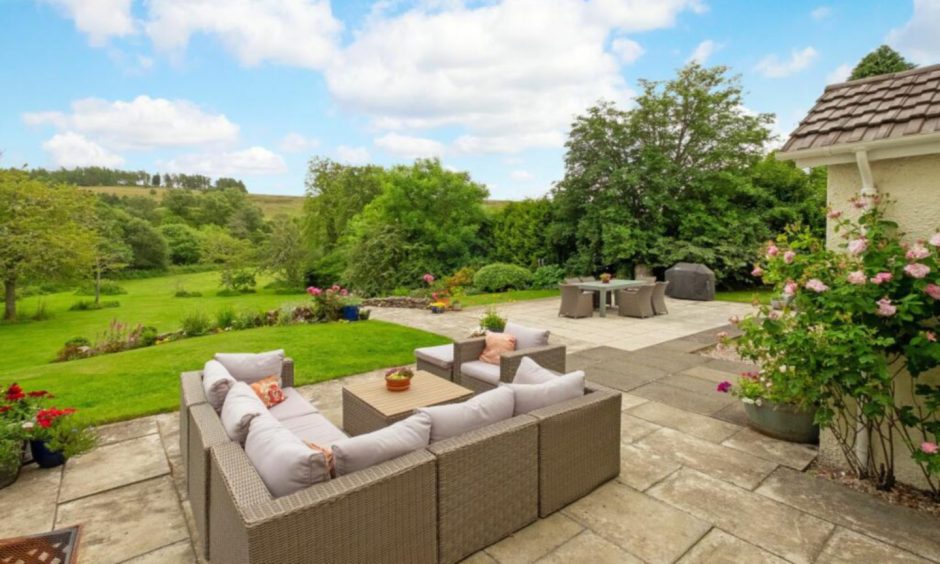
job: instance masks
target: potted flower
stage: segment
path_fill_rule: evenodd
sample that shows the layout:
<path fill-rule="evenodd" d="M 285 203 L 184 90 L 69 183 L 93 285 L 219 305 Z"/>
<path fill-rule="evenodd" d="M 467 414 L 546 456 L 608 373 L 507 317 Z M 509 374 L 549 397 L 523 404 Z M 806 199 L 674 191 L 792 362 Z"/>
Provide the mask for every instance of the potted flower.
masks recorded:
<path fill-rule="evenodd" d="M 406 367 L 390 368 L 385 375 L 385 379 L 387 390 L 395 392 L 408 390 L 410 386 L 410 382 L 414 375 L 413 371 Z"/>
<path fill-rule="evenodd" d="M 364 309 L 360 307 L 359 312 L 359 320 L 362 321 L 369 320 L 371 315 L 371 310 L 369 309 Z"/>
<path fill-rule="evenodd" d="M 22 463 L 24 449 L 23 432 L 18 424 L 0 420 L 0 489 L 10 485 L 17 480 Z"/>
<path fill-rule="evenodd" d="M 735 385 L 726 380 L 717 385 L 717 392 L 730 393 L 742 401 L 750 426 L 763 434 L 786 441 L 802 443 L 817 443 L 819 435 L 819 427 L 814 420 L 816 409 L 815 405 L 808 405 L 799 397 L 794 397 L 788 394 L 786 386 L 773 377 L 776 373 L 761 370 L 742 373 Z M 793 367 L 780 367 L 787 371 Z"/>
<path fill-rule="evenodd" d="M 35 416 L 36 421 L 29 435 L 31 451 L 34 459 L 41 468 L 50 468 L 62 465 L 67 459 L 91 450 L 96 445 L 96 438 L 90 426 L 75 416 L 76 410 L 72 408 L 59 409 L 54 407 L 42 409 Z"/>
<path fill-rule="evenodd" d="M 433 314 L 441 314 L 445 312 L 447 306 L 445 302 L 440 301 L 436 301 L 429 304 L 429 308 Z"/>
<path fill-rule="evenodd" d="M 347 293 L 342 294 L 341 301 L 342 305 L 341 310 L 341 318 L 347 321 L 358 321 L 360 318 L 360 313 L 361 299 L 351 295 Z M 342 292 L 347 292 L 344 288 Z"/>
<path fill-rule="evenodd" d="M 600 279 L 602 283 L 606 284 L 610 283 L 610 282 L 613 277 L 610 273 L 603 273 L 600 275 Z"/>

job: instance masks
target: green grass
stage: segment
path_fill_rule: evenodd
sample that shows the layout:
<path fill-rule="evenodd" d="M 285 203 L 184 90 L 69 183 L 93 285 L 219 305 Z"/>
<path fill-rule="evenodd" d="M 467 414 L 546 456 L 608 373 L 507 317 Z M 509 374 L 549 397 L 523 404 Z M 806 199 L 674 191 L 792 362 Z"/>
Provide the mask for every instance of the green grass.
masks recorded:
<path fill-rule="evenodd" d="M 415 347 L 447 343 L 447 339 L 433 334 L 378 321 L 259 328 L 188 339 L 147 348 L 63 363 L 50 363 L 58 349 L 71 337 L 82 336 L 95 341 L 113 317 L 123 322 L 156 326 L 161 332 L 179 329 L 181 318 L 190 311 L 200 310 L 211 316 L 226 306 L 238 310 L 272 309 L 286 303 L 305 303 L 306 295 L 278 295 L 268 291 L 232 297 L 216 297 L 218 273 L 208 272 L 119 282 L 129 293 L 104 299 L 118 299 L 121 307 L 92 311 L 68 311 L 69 305 L 82 298 L 69 292 L 23 299 L 19 304 L 21 315 L 30 315 L 41 299 L 54 317 L 44 321 L 0 324 L 0 387 L 16 381 L 28 389 L 48 389 L 57 395 L 59 406 L 75 406 L 99 423 L 173 410 L 178 406 L 178 373 L 199 368 L 216 351 L 257 351 L 282 348 L 296 360 L 297 384 L 307 384 L 384 367 L 412 362 Z M 173 298 L 178 281 L 189 291 L 202 291 L 202 298 Z"/>
<path fill-rule="evenodd" d="M 259 194 L 248 194 L 249 200 L 258 205 L 266 217 L 271 218 L 279 214 L 285 214 L 291 217 L 298 217 L 303 213 L 304 196 L 275 195 Z M 82 188 L 96 193 L 111 194 L 119 196 L 144 196 L 159 200 L 167 189 L 162 187 L 116 186 L 92 186 Z M 150 194 L 152 189 L 154 193 Z"/>
<path fill-rule="evenodd" d="M 767 288 L 755 288 L 757 289 L 730 291 L 722 291 L 716 292 L 715 299 L 719 301 L 735 302 L 740 303 L 753 303 L 755 295 L 761 304 L 769 304 L 773 296 L 771 289 Z"/>
<path fill-rule="evenodd" d="M 461 303 L 466 307 L 478 306 L 511 302 L 540 299 L 559 296 L 559 291 L 556 287 L 555 289 L 515 290 L 499 293 L 492 293 L 469 295 L 460 298 Z"/>

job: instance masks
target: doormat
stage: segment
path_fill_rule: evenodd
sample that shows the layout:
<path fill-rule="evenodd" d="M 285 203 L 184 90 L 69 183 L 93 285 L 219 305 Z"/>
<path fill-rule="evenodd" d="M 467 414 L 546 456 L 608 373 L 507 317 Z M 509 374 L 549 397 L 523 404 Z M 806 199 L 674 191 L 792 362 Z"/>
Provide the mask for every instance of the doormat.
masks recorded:
<path fill-rule="evenodd" d="M 74 564 L 78 561 L 77 556 L 81 525 L 45 533 L 8 539 L 0 539 L 0 563 L 5 564 Z"/>

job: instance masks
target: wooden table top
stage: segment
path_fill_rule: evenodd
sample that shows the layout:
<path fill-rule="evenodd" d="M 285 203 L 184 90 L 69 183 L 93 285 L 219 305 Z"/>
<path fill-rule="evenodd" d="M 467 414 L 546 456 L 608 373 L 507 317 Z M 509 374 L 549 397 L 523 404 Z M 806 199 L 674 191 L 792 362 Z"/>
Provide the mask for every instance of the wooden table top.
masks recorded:
<path fill-rule="evenodd" d="M 344 389 L 370 405 L 385 416 L 391 416 L 412 411 L 417 408 L 430 406 L 453 401 L 473 394 L 472 390 L 463 387 L 428 372 L 419 370 L 415 372 L 409 390 L 398 392 L 392 392 L 387 390 L 384 378 L 377 380 L 347 385 Z"/>

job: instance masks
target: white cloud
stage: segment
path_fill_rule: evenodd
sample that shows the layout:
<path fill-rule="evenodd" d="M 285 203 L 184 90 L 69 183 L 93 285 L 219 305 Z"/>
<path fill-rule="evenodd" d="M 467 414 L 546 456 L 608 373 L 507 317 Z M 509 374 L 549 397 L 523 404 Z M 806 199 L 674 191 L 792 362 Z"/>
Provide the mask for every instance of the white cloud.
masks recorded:
<path fill-rule="evenodd" d="M 321 68 L 332 58 L 342 25 L 333 15 L 329 0 L 149 0 L 148 5 L 148 20 L 145 25 L 146 32 L 158 49 L 177 53 L 185 49 L 192 35 L 202 33 L 214 36 L 245 65 L 252 66 L 268 61 L 275 63 L 308 68 Z"/>
<path fill-rule="evenodd" d="M 828 18 L 832 13 L 831 7 L 827 6 L 819 6 L 811 11 L 810 14 L 811 18 L 818 21 Z"/>
<path fill-rule="evenodd" d="M 363 147 L 353 147 L 344 145 L 340 145 L 336 149 L 335 153 L 338 160 L 351 165 L 360 165 L 367 164 L 371 158 L 369 151 Z"/>
<path fill-rule="evenodd" d="M 163 163 L 163 167 L 170 171 L 186 173 L 196 173 L 214 177 L 240 175 L 264 175 L 279 174 L 287 171 L 286 164 L 281 156 L 263 147 L 254 146 L 247 149 L 229 152 L 193 154 L 185 154 Z"/>
<path fill-rule="evenodd" d="M 124 163 L 124 159 L 120 156 L 91 141 L 79 134 L 70 132 L 58 133 L 42 144 L 43 149 L 48 153 L 56 167 L 71 168 L 86 166 L 119 167 Z"/>
<path fill-rule="evenodd" d="M 934 63 L 940 60 L 940 33 L 938 33 L 938 22 L 940 22 L 940 0 L 914 0 L 914 10 L 911 19 L 902 27 L 891 30 L 886 41 L 916 63 L 923 65 Z"/>
<path fill-rule="evenodd" d="M 105 44 L 110 37 L 121 37 L 135 34 L 135 26 L 131 11 L 131 0 L 43 0 L 55 6 L 73 20 L 77 29 L 89 36 L 90 43 L 97 46 Z"/>
<path fill-rule="evenodd" d="M 515 170 L 510 173 L 510 179 L 515 182 L 522 183 L 527 183 L 532 181 L 536 178 L 533 174 L 528 171 L 524 170 Z"/>
<path fill-rule="evenodd" d="M 645 53 L 645 49 L 637 42 L 626 38 L 618 38 L 613 41 L 611 45 L 611 51 L 618 56 L 621 61 L 626 64 L 630 64 L 634 62 Z"/>
<path fill-rule="evenodd" d="M 769 78 L 781 78 L 789 76 L 798 72 L 808 67 L 818 56 L 818 52 L 812 47 L 807 47 L 801 50 L 793 49 L 788 60 L 781 60 L 775 55 L 769 55 L 765 57 L 757 64 L 756 69 L 762 75 Z"/>
<path fill-rule="evenodd" d="M 284 136 L 279 143 L 279 147 L 282 151 L 290 153 L 296 153 L 315 149 L 320 146 L 320 142 L 317 138 L 308 137 L 298 133 L 292 132 Z"/>
<path fill-rule="evenodd" d="M 702 65 L 706 64 L 708 59 L 716 52 L 722 48 L 722 45 L 717 44 L 714 40 L 705 40 L 698 44 L 689 57 L 686 62 L 696 62 Z"/>
<path fill-rule="evenodd" d="M 397 156 L 409 159 L 435 157 L 439 157 L 444 154 L 445 149 L 443 144 L 435 140 L 427 138 L 408 136 L 390 132 L 381 137 L 375 139 L 375 145 L 387 152 Z"/>
<path fill-rule="evenodd" d="M 140 149 L 145 148 L 182 146 L 234 141 L 238 137 L 239 128 L 224 115 L 209 113 L 189 101 L 139 96 L 131 101 L 110 101 L 94 98 L 81 99 L 72 103 L 70 113 L 44 111 L 24 114 L 23 121 L 30 125 L 50 124 L 60 129 L 75 131 L 92 138 L 105 146 Z"/>
<path fill-rule="evenodd" d="M 853 68 L 850 64 L 845 63 L 841 64 L 827 75 L 826 80 L 826 84 L 833 84 L 843 82 L 847 80 L 851 74 Z"/>

